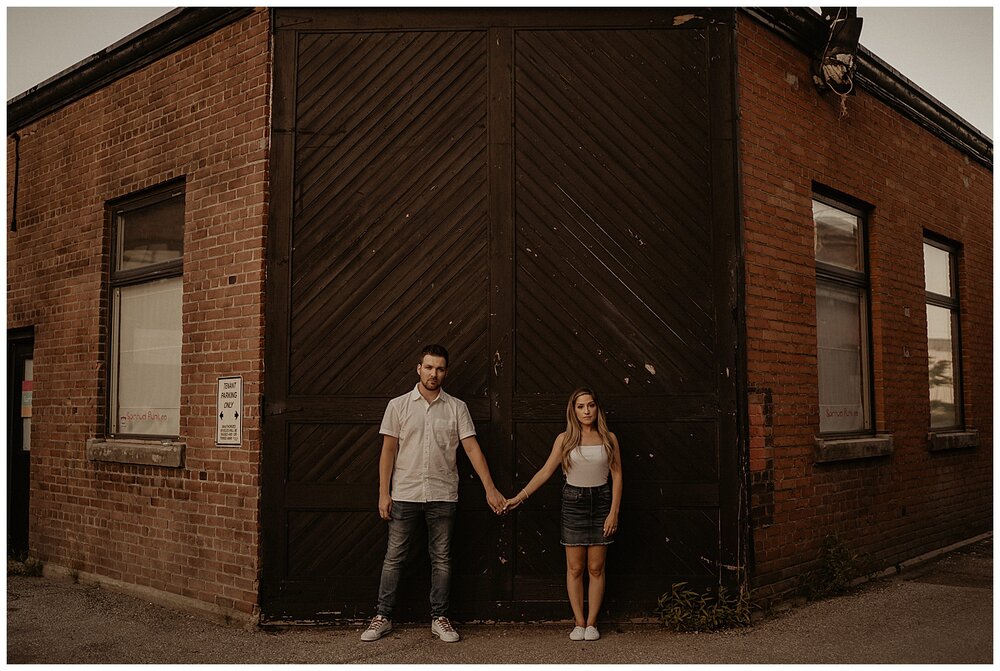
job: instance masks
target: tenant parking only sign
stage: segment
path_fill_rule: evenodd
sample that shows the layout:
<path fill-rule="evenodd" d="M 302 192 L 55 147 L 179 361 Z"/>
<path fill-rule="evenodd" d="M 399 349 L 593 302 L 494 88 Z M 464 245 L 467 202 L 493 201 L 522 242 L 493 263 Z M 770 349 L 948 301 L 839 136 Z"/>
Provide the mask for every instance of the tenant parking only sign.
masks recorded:
<path fill-rule="evenodd" d="M 242 439 L 242 417 L 243 413 L 242 394 L 242 376 L 237 376 L 218 378 L 218 385 L 217 438 L 215 442 L 219 445 L 241 445 Z"/>

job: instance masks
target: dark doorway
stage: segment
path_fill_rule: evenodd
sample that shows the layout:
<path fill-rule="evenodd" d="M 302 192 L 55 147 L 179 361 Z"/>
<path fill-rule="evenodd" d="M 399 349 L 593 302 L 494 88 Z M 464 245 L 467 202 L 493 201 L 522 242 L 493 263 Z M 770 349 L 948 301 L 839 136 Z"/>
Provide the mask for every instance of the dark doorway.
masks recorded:
<path fill-rule="evenodd" d="M 32 394 L 33 335 L 31 330 L 17 330 L 8 332 L 7 357 L 8 374 L 7 449 L 7 557 L 22 560 L 27 557 L 28 551 L 30 467 L 30 457 Z"/>
<path fill-rule="evenodd" d="M 452 353 L 448 391 L 468 402 L 497 487 L 512 496 L 537 469 L 562 426 L 567 394 L 582 383 L 599 389 L 622 445 L 626 486 L 619 537 L 609 554 L 607 608 L 620 613 L 649 613 L 673 581 L 698 586 L 731 582 L 740 558 L 736 297 L 737 267 L 731 10 L 694 14 L 669 10 L 275 10 L 275 81 L 268 269 L 263 487 L 263 575 L 260 601 L 265 618 L 351 618 L 371 615 L 385 546 L 385 526 L 377 519 L 378 428 L 387 400 L 412 388 L 417 354 L 424 343 L 442 341 Z M 451 611 L 459 618 L 565 617 L 566 611 L 564 552 L 558 543 L 558 477 L 510 517 L 493 516 L 469 464 L 460 457 L 459 509 Z M 426 562 L 413 568 L 399 617 L 423 616 L 427 608 Z"/>

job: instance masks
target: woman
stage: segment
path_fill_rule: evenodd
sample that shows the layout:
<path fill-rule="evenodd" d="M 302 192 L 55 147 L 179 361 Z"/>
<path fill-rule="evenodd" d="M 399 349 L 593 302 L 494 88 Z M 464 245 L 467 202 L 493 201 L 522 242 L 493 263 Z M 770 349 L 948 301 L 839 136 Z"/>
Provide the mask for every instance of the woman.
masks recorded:
<path fill-rule="evenodd" d="M 565 546 L 567 569 L 567 590 L 576 625 L 570 634 L 570 640 L 597 640 L 599 636 L 596 623 L 605 588 L 605 564 L 607 549 L 618 527 L 618 517 L 622 494 L 622 481 L 620 451 L 616 436 L 608 430 L 605 415 L 593 390 L 581 388 L 571 393 L 566 412 L 566 430 L 556 437 L 547 461 L 515 498 L 508 500 L 507 510 L 516 508 L 549 479 L 560 466 L 566 475 L 566 483 L 563 489 L 561 513 L 561 544 Z M 589 573 L 588 610 L 584 619 L 584 569 Z"/>

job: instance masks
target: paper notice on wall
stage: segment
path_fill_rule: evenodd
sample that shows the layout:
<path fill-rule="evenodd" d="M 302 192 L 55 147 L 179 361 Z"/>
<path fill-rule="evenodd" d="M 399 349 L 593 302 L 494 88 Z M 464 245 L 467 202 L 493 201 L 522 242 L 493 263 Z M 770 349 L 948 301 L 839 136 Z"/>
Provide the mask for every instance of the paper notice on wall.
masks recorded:
<path fill-rule="evenodd" d="M 30 418 L 32 415 L 32 396 L 33 382 L 30 380 L 24 380 L 21 384 L 21 405 L 20 416 L 23 418 Z"/>

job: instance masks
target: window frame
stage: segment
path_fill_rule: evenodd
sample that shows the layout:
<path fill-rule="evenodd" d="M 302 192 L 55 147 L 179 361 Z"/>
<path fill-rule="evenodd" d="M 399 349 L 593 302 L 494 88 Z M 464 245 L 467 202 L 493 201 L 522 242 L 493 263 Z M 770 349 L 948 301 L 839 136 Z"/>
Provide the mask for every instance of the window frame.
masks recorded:
<path fill-rule="evenodd" d="M 930 424 L 931 417 L 928 405 L 928 431 L 944 433 L 964 430 L 965 426 L 962 355 L 963 349 L 961 339 L 961 296 L 959 278 L 959 261 L 962 248 L 961 244 L 925 230 L 923 233 L 921 253 L 925 244 L 947 252 L 949 257 L 949 280 L 953 296 L 948 296 L 927 290 L 926 279 L 926 261 L 924 266 L 925 288 L 925 322 L 930 320 L 927 316 L 927 306 L 934 306 L 949 310 L 952 316 L 952 367 L 956 423 L 949 426 L 934 426 Z M 928 378 L 928 390 L 927 399 L 930 403 L 930 382 Z M 930 344 L 928 339 L 928 365 Z"/>
<path fill-rule="evenodd" d="M 116 398 L 114 372 L 121 370 L 114 360 L 116 352 L 115 341 L 116 321 L 120 316 L 115 309 L 115 291 L 122 288 L 184 276 L 184 251 L 176 258 L 139 268 L 116 270 L 120 230 L 120 216 L 165 201 L 180 197 L 186 208 L 186 179 L 178 178 L 107 202 L 105 208 L 109 231 L 108 269 L 105 295 L 106 317 L 104 325 L 105 341 L 105 390 L 103 406 L 105 417 L 103 423 L 107 438 L 157 442 L 178 440 L 179 434 L 141 434 L 120 432 L 116 430 L 117 409 L 113 407 Z"/>
<path fill-rule="evenodd" d="M 874 355 L 869 240 L 869 219 L 872 207 L 848 196 L 814 183 L 811 202 L 816 201 L 857 217 L 861 271 L 852 270 L 817 260 L 813 249 L 816 283 L 823 282 L 836 287 L 863 291 L 864 307 L 858 315 L 866 321 L 861 330 L 866 351 L 862 356 L 864 381 L 862 390 L 867 406 L 866 420 L 868 427 L 852 431 L 823 431 L 820 416 L 817 435 L 821 439 L 844 438 L 863 438 L 876 436 Z M 811 221 L 815 235 L 816 220 L 813 216 Z M 819 380 L 819 364 L 817 356 L 817 383 Z M 819 326 L 817 322 L 817 336 Z"/>

